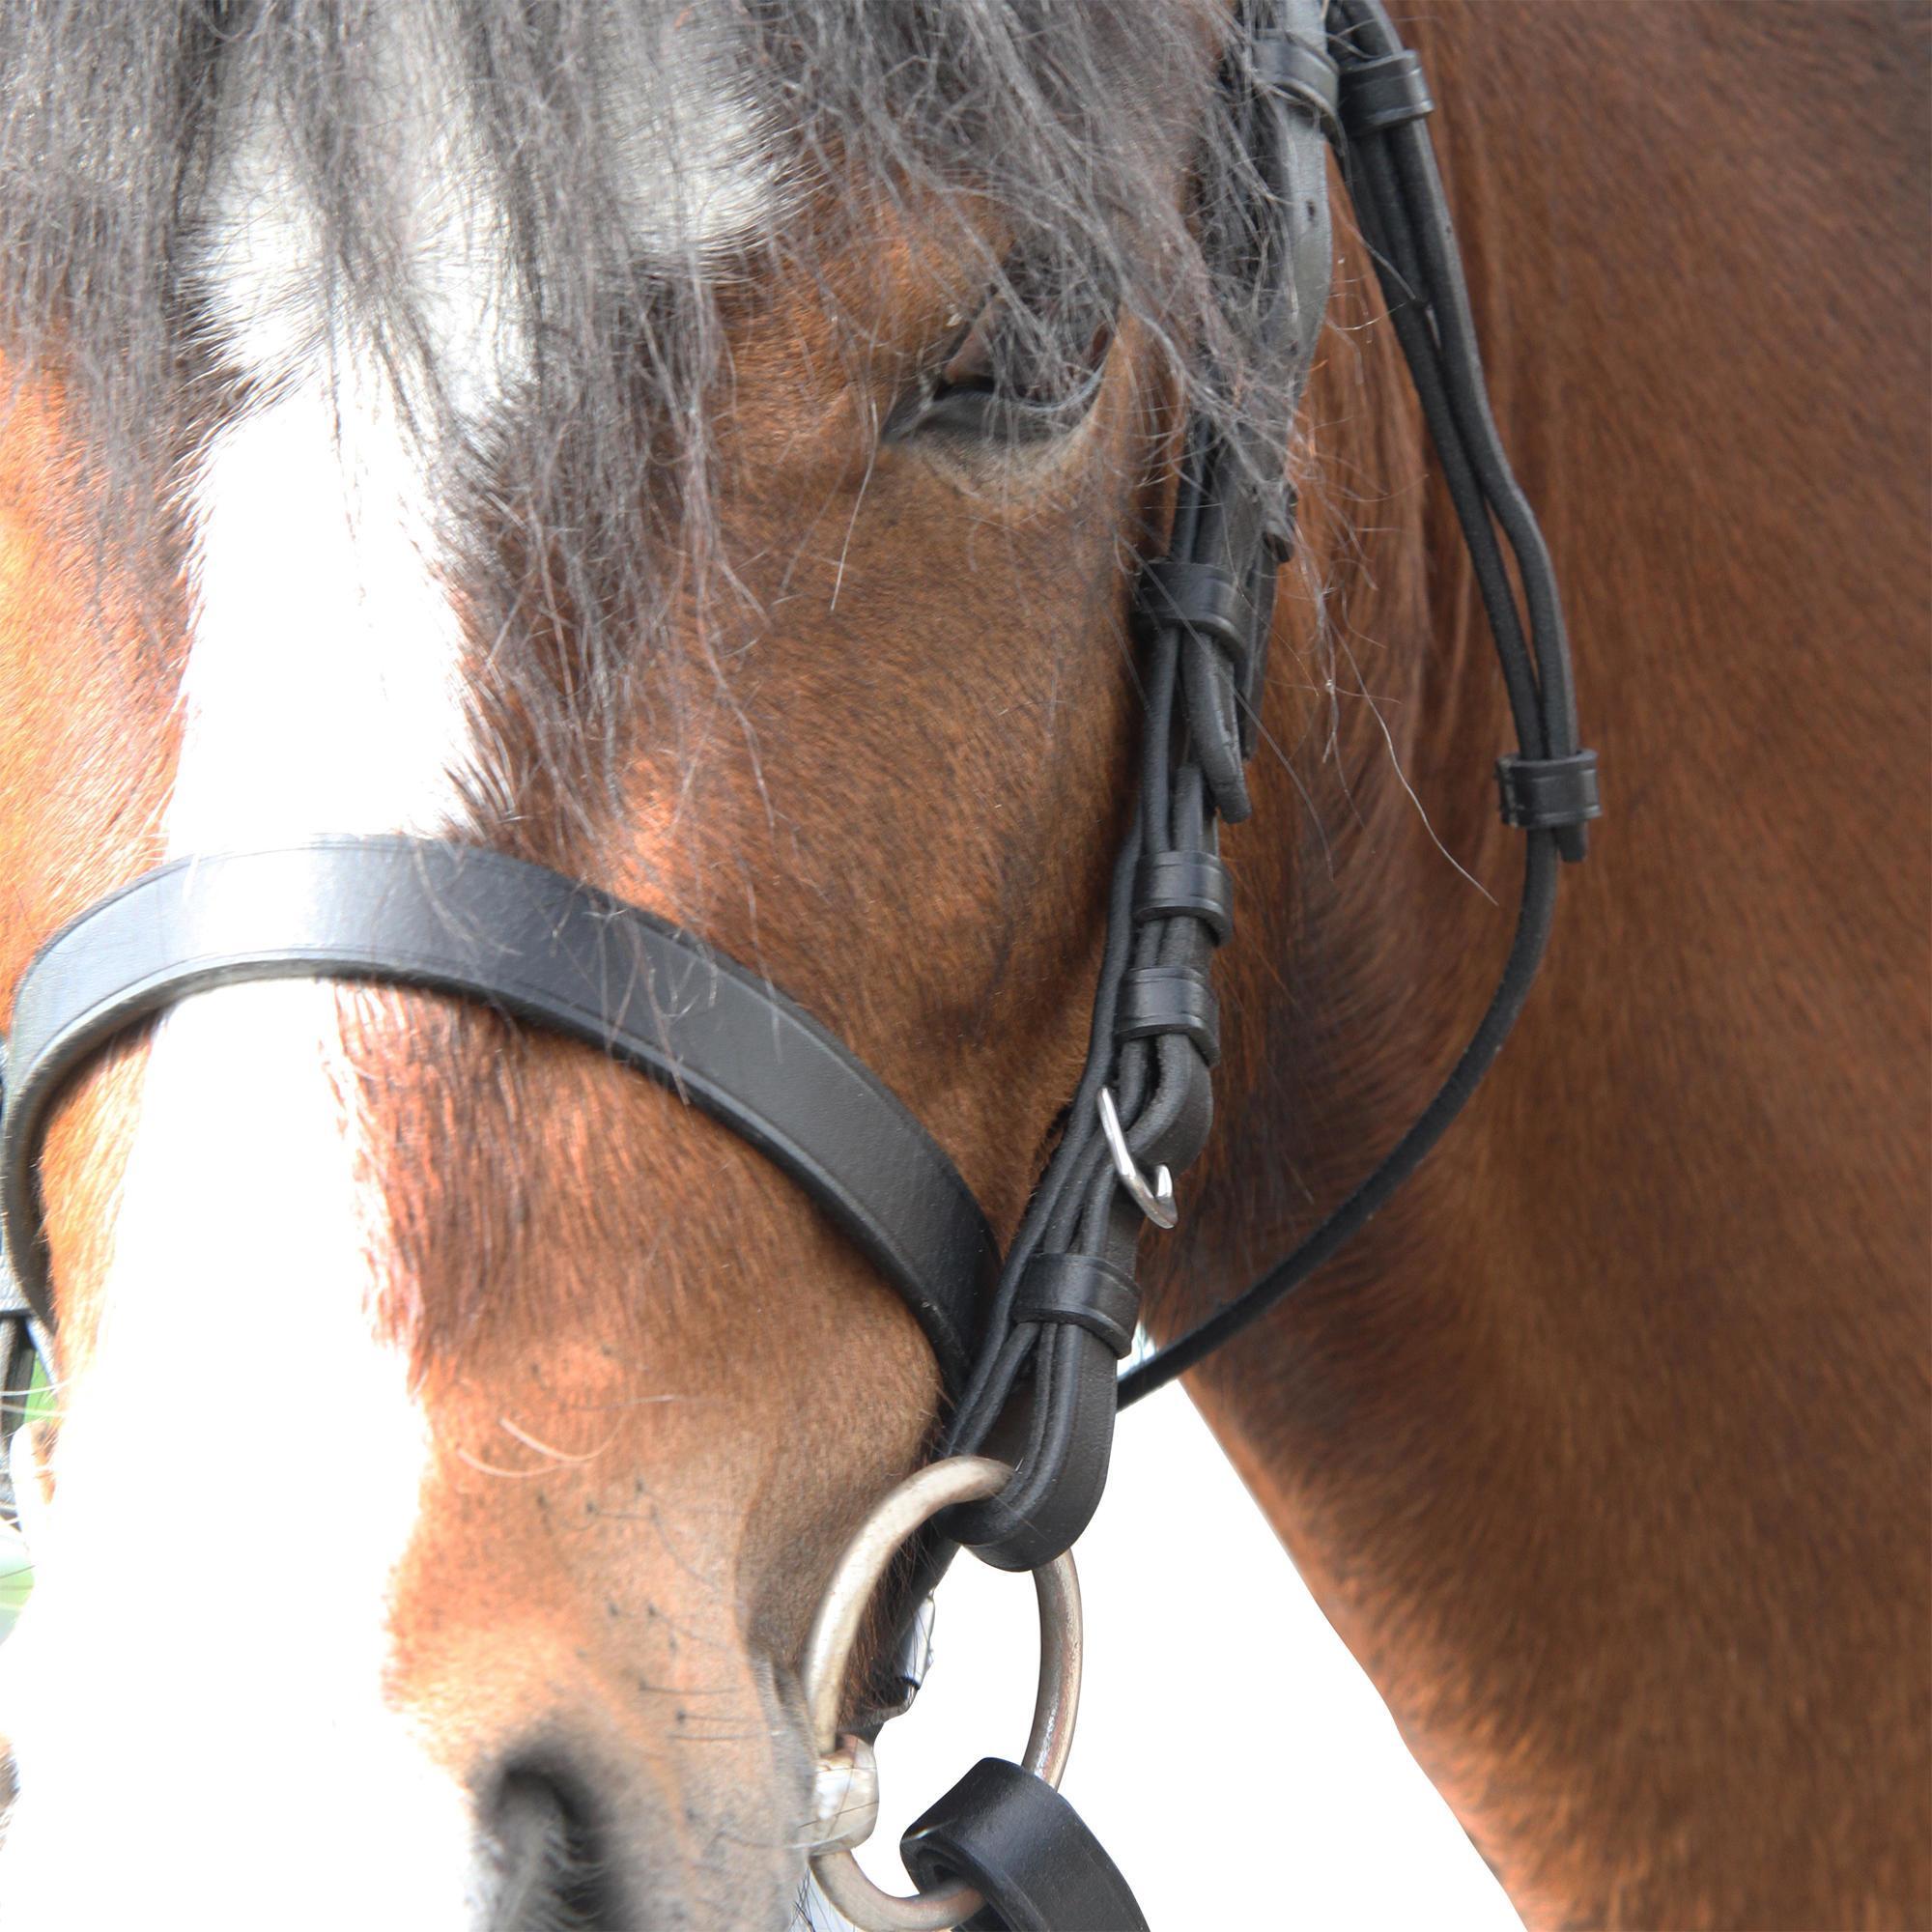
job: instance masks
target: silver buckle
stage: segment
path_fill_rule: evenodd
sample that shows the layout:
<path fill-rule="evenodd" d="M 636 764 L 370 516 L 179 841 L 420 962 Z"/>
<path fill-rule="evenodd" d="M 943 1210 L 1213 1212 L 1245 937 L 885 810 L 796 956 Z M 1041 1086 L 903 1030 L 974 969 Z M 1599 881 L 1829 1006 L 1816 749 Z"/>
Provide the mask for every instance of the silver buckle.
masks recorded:
<path fill-rule="evenodd" d="M 1167 1231 L 1177 1225 L 1178 1212 L 1171 1175 L 1167 1165 L 1158 1166 L 1151 1188 L 1128 1147 L 1110 1089 L 1102 1087 L 1098 1095 L 1098 1114 L 1117 1176 L 1150 1222 Z"/>

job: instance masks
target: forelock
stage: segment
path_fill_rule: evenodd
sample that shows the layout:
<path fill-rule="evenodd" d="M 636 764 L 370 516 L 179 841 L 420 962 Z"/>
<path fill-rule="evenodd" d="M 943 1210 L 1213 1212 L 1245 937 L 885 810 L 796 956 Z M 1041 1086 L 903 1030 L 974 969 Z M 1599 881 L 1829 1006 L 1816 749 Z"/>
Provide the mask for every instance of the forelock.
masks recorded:
<path fill-rule="evenodd" d="M 572 718 L 588 760 L 659 617 L 710 575 L 717 539 L 707 461 L 711 402 L 727 360 L 726 306 L 758 281 L 815 275 L 843 229 L 896 212 L 959 259 L 961 280 L 997 288 L 1011 236 L 1043 238 L 1062 275 L 1094 277 L 1129 316 L 1196 407 L 1228 412 L 1268 408 L 1238 318 L 1201 254 L 1199 207 L 1235 186 L 1244 160 L 1212 79 L 1227 0 L 425 0 L 427 43 L 466 121 L 469 156 L 508 238 L 507 321 L 532 348 L 514 426 L 462 426 L 497 523 L 478 551 L 500 564 L 497 626 L 537 622 L 570 638 Z M 382 67 L 394 11 L 379 0 L 40 0 L 0 12 L 0 345 L 15 381 L 57 376 L 85 432 L 113 528 L 142 532 L 223 405 L 221 345 L 195 279 L 227 108 L 245 99 L 274 116 L 330 295 L 402 372 L 434 341 L 378 102 L 396 82 Z M 635 480 L 669 477 L 675 519 L 657 519 Z"/>

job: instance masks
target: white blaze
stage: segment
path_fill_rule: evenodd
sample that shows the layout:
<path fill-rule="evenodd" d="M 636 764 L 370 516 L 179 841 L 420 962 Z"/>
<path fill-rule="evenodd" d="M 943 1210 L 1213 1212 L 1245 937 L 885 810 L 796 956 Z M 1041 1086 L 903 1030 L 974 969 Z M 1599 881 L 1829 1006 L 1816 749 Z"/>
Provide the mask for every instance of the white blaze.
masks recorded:
<path fill-rule="evenodd" d="M 191 1921 L 202 1932 L 365 1926 L 388 1932 L 471 1932 L 483 1909 L 469 1804 L 384 1699 L 391 1583 L 417 1519 L 430 1438 L 399 1349 L 378 1342 L 372 1307 L 392 1247 L 383 1197 L 360 1159 L 364 1135 L 332 985 L 291 981 L 228 988 L 183 1003 L 156 1029 L 119 1211 L 98 1360 L 69 1405 L 33 1601 L 0 1660 L 0 1721 L 16 1749 L 21 1794 L 0 1867 L 0 1918 L 88 1932 Z M 437 450 L 420 442 L 360 334 L 318 303 L 312 229 L 288 186 L 272 117 L 231 119 L 204 275 L 258 399 L 212 441 L 193 493 L 195 613 L 183 695 L 185 738 L 166 829 L 171 855 L 300 840 L 320 834 L 450 831 L 469 753 L 461 630 L 442 573 Z M 419 272 L 466 404 L 485 405 L 499 366 L 500 254 L 449 187 L 468 179 L 427 53 L 398 43 L 397 179 L 422 183 L 413 206 Z"/>

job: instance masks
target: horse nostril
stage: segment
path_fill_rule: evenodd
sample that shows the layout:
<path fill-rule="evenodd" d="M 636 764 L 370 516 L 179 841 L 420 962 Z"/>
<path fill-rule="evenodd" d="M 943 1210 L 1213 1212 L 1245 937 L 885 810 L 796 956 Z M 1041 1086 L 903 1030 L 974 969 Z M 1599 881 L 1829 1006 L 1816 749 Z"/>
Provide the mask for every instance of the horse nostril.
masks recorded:
<path fill-rule="evenodd" d="M 587 1815 L 588 1807 L 563 1779 L 525 1766 L 505 1773 L 483 1817 L 498 1880 L 488 1932 L 618 1932 L 619 1925 L 599 1833 Z"/>

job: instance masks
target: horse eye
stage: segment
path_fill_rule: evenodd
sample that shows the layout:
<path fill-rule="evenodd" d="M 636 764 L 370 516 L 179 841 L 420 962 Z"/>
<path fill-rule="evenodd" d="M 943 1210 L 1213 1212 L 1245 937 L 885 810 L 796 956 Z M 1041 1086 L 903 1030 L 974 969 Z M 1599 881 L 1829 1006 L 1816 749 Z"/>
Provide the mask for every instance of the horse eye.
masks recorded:
<path fill-rule="evenodd" d="M 1116 305 L 1091 271 L 1077 274 L 1064 260 L 1053 274 L 1046 267 L 1009 261 L 1004 285 L 987 298 L 978 314 L 937 347 L 914 389 L 894 411 L 884 429 L 889 440 L 928 433 L 967 434 L 1006 441 L 1036 441 L 1065 434 L 1084 419 L 1097 394 L 1116 327 Z"/>

